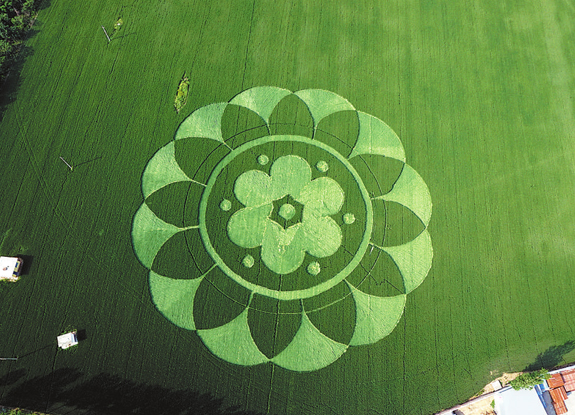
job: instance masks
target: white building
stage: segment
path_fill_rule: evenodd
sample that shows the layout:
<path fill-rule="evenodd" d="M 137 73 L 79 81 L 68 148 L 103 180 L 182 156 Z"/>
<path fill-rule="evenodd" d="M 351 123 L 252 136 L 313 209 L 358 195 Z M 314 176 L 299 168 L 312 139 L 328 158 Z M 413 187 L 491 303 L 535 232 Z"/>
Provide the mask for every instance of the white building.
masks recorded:
<path fill-rule="evenodd" d="M 20 274 L 23 264 L 23 259 L 16 257 L 8 257 L 0 256 L 0 280 L 17 281 L 19 278 Z"/>
<path fill-rule="evenodd" d="M 70 332 L 65 334 L 63 334 L 57 337 L 58 345 L 58 347 L 63 348 L 61 349 L 66 349 L 79 343 L 78 342 L 77 334 L 74 330 L 74 332 Z"/>

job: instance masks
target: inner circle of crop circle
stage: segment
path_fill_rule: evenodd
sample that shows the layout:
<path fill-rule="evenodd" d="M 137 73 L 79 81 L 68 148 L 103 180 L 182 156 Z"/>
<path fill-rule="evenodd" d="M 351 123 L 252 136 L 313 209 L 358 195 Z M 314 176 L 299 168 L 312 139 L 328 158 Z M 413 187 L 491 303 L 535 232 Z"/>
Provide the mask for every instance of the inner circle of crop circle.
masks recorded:
<path fill-rule="evenodd" d="M 281 206 L 279 210 L 279 216 L 288 221 L 292 219 L 295 214 L 296 211 L 293 205 L 286 203 Z"/>
<path fill-rule="evenodd" d="M 206 250 L 218 266 L 226 275 L 239 284 L 257 294 L 281 300 L 290 300 L 310 298 L 335 286 L 344 279 L 358 266 L 369 246 L 373 225 L 373 209 L 370 196 L 360 176 L 348 160 L 333 148 L 319 141 L 306 137 L 294 135 L 273 135 L 263 137 L 249 142 L 235 149 L 220 161 L 211 174 L 200 202 L 199 211 L 199 231 Z M 360 244 L 353 258 L 340 272 L 330 279 L 312 287 L 299 290 L 285 291 L 278 291 L 249 282 L 230 268 L 219 255 L 211 242 L 206 225 L 206 214 L 209 196 L 220 173 L 232 160 L 244 152 L 257 146 L 274 141 L 286 142 L 290 141 L 299 142 L 317 147 L 329 153 L 342 163 L 353 177 L 357 184 L 365 204 L 366 214 L 366 221 L 365 230 Z"/>

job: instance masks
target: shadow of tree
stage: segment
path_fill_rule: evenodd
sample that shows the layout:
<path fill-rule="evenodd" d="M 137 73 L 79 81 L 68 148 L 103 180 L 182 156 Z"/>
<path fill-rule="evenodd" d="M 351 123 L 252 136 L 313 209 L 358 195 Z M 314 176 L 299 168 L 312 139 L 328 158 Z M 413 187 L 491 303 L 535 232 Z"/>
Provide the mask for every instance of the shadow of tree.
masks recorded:
<path fill-rule="evenodd" d="M 546 350 L 538 355 L 533 363 L 532 363 L 523 370 L 529 372 L 544 368 L 551 369 L 558 366 L 563 363 L 565 363 L 564 356 L 575 349 L 575 341 L 571 340 L 561 345 L 551 347 Z"/>
<path fill-rule="evenodd" d="M 24 44 L 20 49 L 16 56 L 9 65 L 6 78 L 2 81 L 0 81 L 0 121 L 2 121 L 4 112 L 7 106 L 16 100 L 16 95 L 21 83 L 20 74 L 26 60 L 29 57 L 33 54 L 32 48 Z M 36 31 L 30 30 L 27 39 Z"/>
<path fill-rule="evenodd" d="M 181 415 L 259 415 L 255 412 L 246 411 L 236 407 L 225 408 L 223 401 L 210 395 L 188 390 L 171 390 L 157 385 L 141 384 L 114 375 L 100 374 L 82 382 L 83 374 L 76 369 L 59 369 L 48 375 L 39 377 L 26 381 L 7 392 L 2 400 L 2 405 L 30 409 L 50 413 L 58 413 L 122 415 L 128 414 Z M 0 384 L 11 384 L 24 375 L 20 371 L 15 371 L 0 379 Z"/>
<path fill-rule="evenodd" d="M 0 378 L 0 386 L 7 386 L 15 383 L 23 377 L 25 376 L 26 372 L 24 369 L 20 369 L 13 371 Z"/>
<path fill-rule="evenodd" d="M 51 3 L 51 0 L 42 0 L 39 2 L 38 9 L 39 10 L 41 10 L 45 9 L 49 7 Z"/>

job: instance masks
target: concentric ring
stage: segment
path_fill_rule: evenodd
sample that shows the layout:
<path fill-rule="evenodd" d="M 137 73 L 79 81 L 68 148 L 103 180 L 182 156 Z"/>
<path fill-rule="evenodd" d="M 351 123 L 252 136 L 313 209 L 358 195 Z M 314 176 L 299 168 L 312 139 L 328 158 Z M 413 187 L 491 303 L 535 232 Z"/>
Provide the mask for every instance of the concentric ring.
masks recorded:
<path fill-rule="evenodd" d="M 211 174 L 200 202 L 199 227 L 201 236 L 206 249 L 218 266 L 231 278 L 239 284 L 255 293 L 281 300 L 292 300 L 308 298 L 319 294 L 335 286 L 349 275 L 359 264 L 369 246 L 373 224 L 373 210 L 369 194 L 355 168 L 343 156 L 333 149 L 319 141 L 311 140 L 306 137 L 283 135 L 268 136 L 248 142 L 229 153 L 216 167 Z M 212 243 L 206 227 L 206 212 L 210 193 L 221 171 L 238 155 L 255 147 L 271 141 L 289 141 L 300 142 L 320 148 L 336 157 L 348 170 L 357 182 L 365 204 L 366 214 L 366 222 L 364 234 L 362 241 L 355 255 L 343 270 L 327 281 L 315 286 L 300 290 L 284 291 L 273 290 L 246 280 L 229 267 L 217 252 Z"/>

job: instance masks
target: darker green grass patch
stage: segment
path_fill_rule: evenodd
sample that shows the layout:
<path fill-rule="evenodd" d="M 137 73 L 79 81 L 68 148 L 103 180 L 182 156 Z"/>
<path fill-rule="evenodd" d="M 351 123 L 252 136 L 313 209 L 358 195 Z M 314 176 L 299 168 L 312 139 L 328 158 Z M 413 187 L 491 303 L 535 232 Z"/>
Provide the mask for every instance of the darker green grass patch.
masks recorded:
<path fill-rule="evenodd" d="M 313 132 L 313 120 L 307 106 L 295 95 L 289 95 L 282 99 L 274 109 L 270 117 L 270 130 L 273 135 L 290 134 L 311 137 Z"/>
<path fill-rule="evenodd" d="M 185 210 L 187 194 L 194 193 L 191 187 L 198 186 L 189 182 L 176 182 L 162 188 L 153 193 L 146 199 L 146 203 L 151 210 L 160 218 L 165 221 L 179 227 L 184 227 L 185 218 L 183 214 Z"/>
<path fill-rule="evenodd" d="M 220 146 L 206 156 L 197 170 L 195 175 L 194 175 L 193 179 L 198 181 L 202 183 L 207 183 L 214 169 L 219 163 L 230 151 L 230 149 L 224 145 L 220 145 Z"/>
<path fill-rule="evenodd" d="M 351 284 L 367 294 L 383 297 L 393 296 L 405 293 L 403 279 L 397 267 L 389 255 L 375 248 L 371 253 L 368 252 L 362 261 L 361 265 L 353 271 L 347 279 Z"/>
<path fill-rule="evenodd" d="M 387 222 L 387 203 L 382 200 L 373 200 L 372 203 L 374 220 L 373 221 L 372 235 L 370 240 L 375 244 L 382 247 L 385 241 Z"/>
<path fill-rule="evenodd" d="M 376 249 L 370 254 L 376 256 L 377 260 L 372 263 L 370 268 L 366 269 L 366 273 L 365 277 L 358 281 L 349 281 L 353 283 L 360 283 L 355 286 L 365 293 L 382 297 L 394 296 L 405 293 L 405 289 L 403 279 L 395 263 L 387 253 Z"/>
<path fill-rule="evenodd" d="M 194 263 L 199 270 L 203 273 L 207 272 L 209 268 L 213 266 L 214 262 L 205 249 L 203 249 L 203 243 L 198 229 L 193 229 L 184 232 L 183 234 L 185 238 L 185 243 L 187 250 L 193 258 Z"/>
<path fill-rule="evenodd" d="M 246 143 L 258 138 L 260 138 L 269 135 L 269 131 L 267 126 L 258 126 L 251 129 L 246 130 L 235 134 L 228 139 L 227 138 L 226 144 L 235 149 Z"/>
<path fill-rule="evenodd" d="M 424 226 L 420 219 L 410 210 L 404 206 L 394 202 L 385 202 L 386 206 L 386 215 L 387 223 L 384 242 L 385 246 L 397 246 L 411 241 L 424 230 Z"/>
<path fill-rule="evenodd" d="M 218 327 L 229 322 L 239 315 L 246 307 L 249 300 L 250 292 L 230 279 L 218 268 L 214 268 L 205 278 L 200 285 L 194 299 L 194 319 L 197 329 L 206 329 Z"/>
<path fill-rule="evenodd" d="M 193 226 L 197 226 L 199 223 L 199 208 L 198 208 L 203 192 L 205 188 L 204 187 L 194 183 L 189 186 L 189 189 L 184 198 L 183 212 L 181 214 L 183 218 L 183 227 Z"/>
<path fill-rule="evenodd" d="M 235 148 L 249 140 L 267 135 L 267 128 L 264 120 L 256 113 L 244 107 L 230 104 L 225 109 L 221 121 L 222 137 L 231 147 Z M 246 141 L 244 141 L 236 137 L 243 134 Z M 245 133 L 251 132 L 251 135 Z"/>
<path fill-rule="evenodd" d="M 343 344 L 348 344 L 353 334 L 355 323 L 355 303 L 347 285 L 342 282 L 331 289 L 314 297 L 304 300 L 304 307 L 311 322 L 324 334 L 328 337 Z"/>
<path fill-rule="evenodd" d="M 317 130 L 314 135 L 314 139 L 319 141 L 331 147 L 337 151 L 344 156 L 348 156 L 351 151 L 352 147 L 351 147 L 336 136 L 335 136 L 323 131 Z"/>
<path fill-rule="evenodd" d="M 205 138 L 200 138 L 195 137 L 175 140 L 175 157 L 178 164 L 187 176 L 195 180 L 205 184 L 209 175 L 206 169 L 212 169 L 219 159 L 229 152 L 229 149 L 216 140 Z"/>
<path fill-rule="evenodd" d="M 289 313 L 281 312 L 281 305 L 285 302 L 269 298 L 265 300 L 258 300 L 260 308 L 268 308 L 272 311 L 262 311 L 262 309 L 250 307 L 248 314 L 248 320 L 252 336 L 260 351 L 270 358 L 278 354 L 287 347 L 295 335 L 301 324 L 301 313 L 297 312 L 293 313 Z M 264 306 L 261 302 L 268 302 Z"/>
<path fill-rule="evenodd" d="M 151 270 L 161 275 L 176 279 L 191 279 L 198 278 L 206 271 L 201 269 L 205 267 L 210 262 L 203 262 L 203 267 L 201 262 L 196 262 L 193 257 L 189 249 L 187 242 L 188 239 L 193 239 L 193 234 L 197 233 L 197 230 L 191 230 L 178 233 L 169 239 L 160 249 L 154 260 Z"/>
<path fill-rule="evenodd" d="M 404 162 L 390 158 L 374 155 L 362 155 L 351 158 L 350 161 L 362 179 L 368 191 L 372 197 L 385 194 L 390 191 L 397 180 L 403 168 Z"/>
<path fill-rule="evenodd" d="M 314 135 L 314 139 L 317 139 L 337 150 L 341 154 L 346 157 L 350 154 L 357 140 L 359 132 L 359 121 L 356 111 L 341 111 L 329 115 L 321 120 Z"/>

